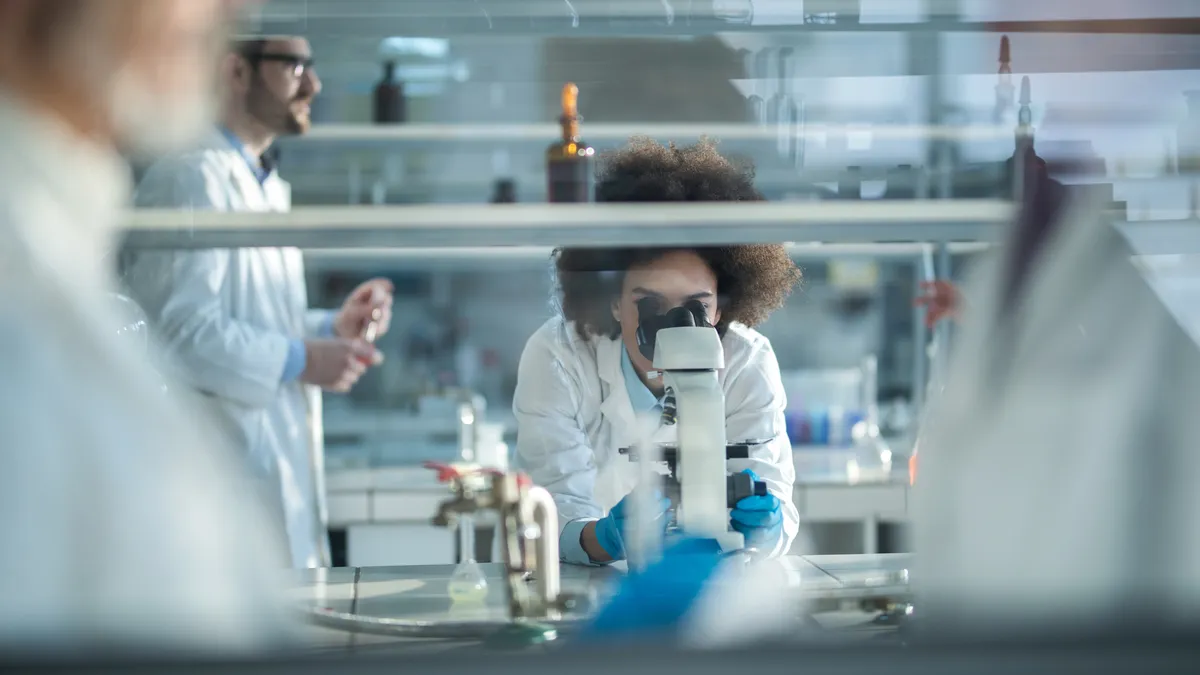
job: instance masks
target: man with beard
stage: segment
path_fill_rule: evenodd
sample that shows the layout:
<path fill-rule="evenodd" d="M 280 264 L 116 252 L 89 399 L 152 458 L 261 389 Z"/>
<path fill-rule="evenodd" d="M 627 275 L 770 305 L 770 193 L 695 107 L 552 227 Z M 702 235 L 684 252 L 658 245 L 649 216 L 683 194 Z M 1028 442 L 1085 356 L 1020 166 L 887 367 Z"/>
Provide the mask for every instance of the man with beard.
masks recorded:
<path fill-rule="evenodd" d="M 330 565 L 325 516 L 320 389 L 345 393 L 380 355 L 364 336 L 370 324 L 375 335 L 385 333 L 390 317 L 392 287 L 386 280 L 370 280 L 354 290 L 338 312 L 308 309 L 302 253 L 294 248 L 246 248 L 191 251 L 135 252 L 126 257 L 125 281 L 132 296 L 145 308 L 156 336 L 178 369 L 177 377 L 195 390 L 255 475 L 263 498 L 276 515 L 279 533 L 289 542 L 291 566 L 301 568 Z M 221 64 L 225 101 L 219 124 L 201 148 L 151 165 L 137 191 L 138 206 L 229 211 L 288 211 L 291 188 L 278 175 L 265 151 L 279 135 L 304 133 L 310 127 L 309 106 L 321 89 L 307 40 L 295 36 L 235 40 Z"/>
<path fill-rule="evenodd" d="M 116 649 L 237 652 L 273 646 L 283 624 L 265 518 L 247 498 L 243 473 L 216 438 L 163 395 L 144 357 L 113 330 L 111 291 L 115 281 L 104 260 L 131 185 L 117 147 L 142 157 L 191 142 L 210 122 L 210 92 L 229 0 L 4 0 L 0 5 L 0 300 L 0 522 L 0 652 L 11 658 L 18 652 L 75 656 Z"/>

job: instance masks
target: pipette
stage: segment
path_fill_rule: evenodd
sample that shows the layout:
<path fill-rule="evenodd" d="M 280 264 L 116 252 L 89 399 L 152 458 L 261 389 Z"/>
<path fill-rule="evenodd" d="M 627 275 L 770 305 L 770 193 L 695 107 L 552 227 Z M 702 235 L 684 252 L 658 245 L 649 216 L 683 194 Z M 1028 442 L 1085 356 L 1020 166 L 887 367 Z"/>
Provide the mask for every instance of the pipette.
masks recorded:
<path fill-rule="evenodd" d="M 371 314 L 370 319 L 365 328 L 363 334 L 363 339 L 367 342 L 373 344 L 378 336 L 379 326 L 383 317 L 383 310 L 379 307 L 373 307 Z M 373 304 L 375 297 L 375 290 L 373 289 L 367 301 Z"/>
<path fill-rule="evenodd" d="M 383 310 L 379 307 L 374 307 L 371 312 L 370 319 L 364 329 L 362 335 L 362 339 L 370 344 L 374 344 L 379 334 L 379 327 L 383 317 Z M 380 354 L 376 352 L 374 363 L 364 360 L 365 365 L 377 365 L 380 361 Z M 367 302 L 373 303 L 376 291 L 373 288 Z"/>

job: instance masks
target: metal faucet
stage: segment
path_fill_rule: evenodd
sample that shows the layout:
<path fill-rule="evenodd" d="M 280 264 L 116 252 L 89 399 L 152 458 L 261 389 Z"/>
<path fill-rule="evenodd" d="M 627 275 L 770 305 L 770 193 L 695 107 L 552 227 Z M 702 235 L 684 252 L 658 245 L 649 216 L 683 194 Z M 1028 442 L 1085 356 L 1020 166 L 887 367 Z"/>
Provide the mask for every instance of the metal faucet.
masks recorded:
<path fill-rule="evenodd" d="M 534 486 L 529 478 L 523 474 L 482 468 L 472 464 L 445 464 L 428 463 L 425 467 L 438 470 L 440 482 L 451 484 L 455 496 L 441 503 L 433 519 L 433 524 L 443 527 L 454 527 L 464 518 L 481 511 L 491 510 L 498 513 L 501 539 L 501 554 L 505 568 L 510 614 L 513 619 L 558 619 L 571 600 L 561 593 L 560 582 L 557 511 L 551 495 L 543 488 Z M 525 581 L 531 576 L 536 576 L 536 594 L 531 594 Z"/>

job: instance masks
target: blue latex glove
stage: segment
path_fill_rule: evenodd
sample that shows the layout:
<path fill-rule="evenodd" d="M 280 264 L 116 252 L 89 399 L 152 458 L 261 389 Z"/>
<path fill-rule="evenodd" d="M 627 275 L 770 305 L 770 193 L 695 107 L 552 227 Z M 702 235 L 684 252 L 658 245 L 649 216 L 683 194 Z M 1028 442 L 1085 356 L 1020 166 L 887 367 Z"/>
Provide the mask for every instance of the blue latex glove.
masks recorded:
<path fill-rule="evenodd" d="M 626 558 L 624 539 L 626 531 L 626 519 L 632 495 L 628 495 L 609 511 L 608 515 L 596 522 L 595 531 L 599 544 L 613 560 L 622 560 Z M 657 489 L 654 494 L 655 502 L 658 511 L 657 518 L 664 534 L 668 520 L 665 516 L 670 507 L 670 501 Z"/>
<path fill-rule="evenodd" d="M 731 526 L 745 537 L 747 546 L 762 549 L 773 549 L 782 534 L 782 520 L 781 501 L 775 496 L 769 494 L 765 496 L 752 496 L 741 499 L 731 512 Z M 760 480 L 752 470 L 747 469 L 742 472 L 749 475 L 754 482 Z"/>
<path fill-rule="evenodd" d="M 676 631 L 718 571 L 722 558 L 717 541 L 704 539 L 683 539 L 665 550 L 662 558 L 641 572 L 632 572 L 620 580 L 615 593 L 578 635 L 582 643 L 595 643 L 614 640 L 629 641 L 654 641 L 656 645 Z"/>

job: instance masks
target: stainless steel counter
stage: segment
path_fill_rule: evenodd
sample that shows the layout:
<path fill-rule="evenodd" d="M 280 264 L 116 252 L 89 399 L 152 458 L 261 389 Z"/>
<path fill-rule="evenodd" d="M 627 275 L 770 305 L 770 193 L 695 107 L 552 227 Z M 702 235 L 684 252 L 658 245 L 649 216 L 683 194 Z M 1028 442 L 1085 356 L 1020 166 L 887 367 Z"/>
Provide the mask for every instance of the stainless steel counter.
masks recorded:
<path fill-rule="evenodd" d="M 487 596 L 474 605 L 452 602 L 449 589 L 454 565 L 346 568 L 303 570 L 293 572 L 293 597 L 305 607 L 374 618 L 424 622 L 503 622 L 508 616 L 501 565 L 484 564 L 479 566 L 488 582 Z M 857 608 L 860 600 L 902 597 L 907 595 L 907 571 L 911 556 L 902 555 L 818 556 L 791 556 L 773 562 L 787 573 L 780 576 L 792 588 L 800 591 L 799 597 L 813 606 L 813 617 L 823 626 L 842 628 L 870 623 L 877 615 Z M 306 627 L 301 638 L 313 649 L 322 650 L 397 648 L 403 651 L 439 651 L 478 647 L 481 641 L 465 639 L 437 640 L 349 632 L 313 625 Z M 621 566 L 596 568 L 562 565 L 563 592 L 602 601 L 624 571 Z M 587 618 L 587 606 L 578 613 L 564 617 L 569 622 Z"/>

